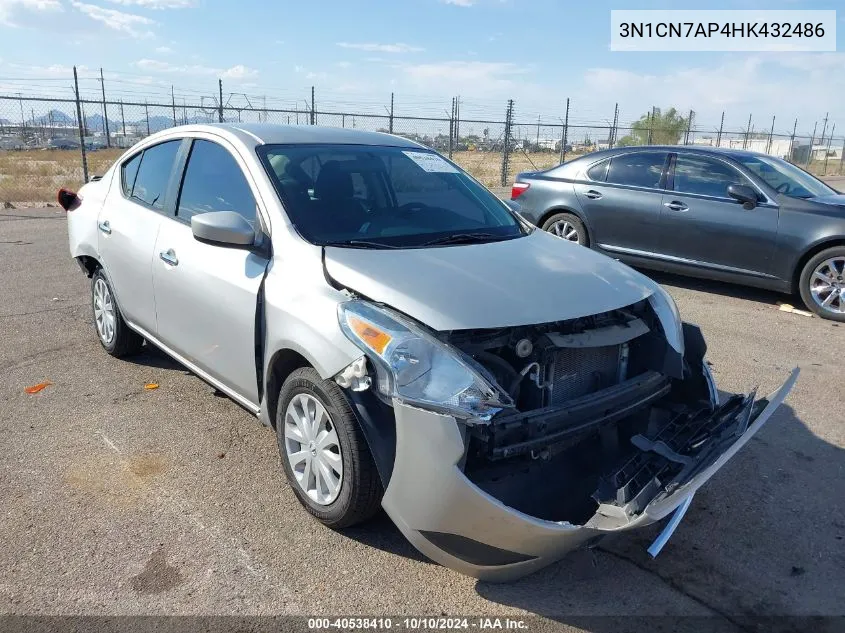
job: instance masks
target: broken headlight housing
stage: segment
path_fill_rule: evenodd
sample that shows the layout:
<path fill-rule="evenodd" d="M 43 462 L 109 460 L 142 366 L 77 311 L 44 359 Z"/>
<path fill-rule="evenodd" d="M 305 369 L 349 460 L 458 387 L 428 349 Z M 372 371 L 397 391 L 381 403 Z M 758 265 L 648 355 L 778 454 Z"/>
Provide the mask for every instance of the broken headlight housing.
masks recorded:
<path fill-rule="evenodd" d="M 339 323 L 344 334 L 367 355 L 377 369 L 377 388 L 382 395 L 422 407 L 463 418 L 486 420 L 504 407 L 513 406 L 509 396 L 487 380 L 465 360 L 460 352 L 449 347 L 407 318 L 389 309 L 361 300 L 353 300 L 341 304 L 338 308 Z"/>

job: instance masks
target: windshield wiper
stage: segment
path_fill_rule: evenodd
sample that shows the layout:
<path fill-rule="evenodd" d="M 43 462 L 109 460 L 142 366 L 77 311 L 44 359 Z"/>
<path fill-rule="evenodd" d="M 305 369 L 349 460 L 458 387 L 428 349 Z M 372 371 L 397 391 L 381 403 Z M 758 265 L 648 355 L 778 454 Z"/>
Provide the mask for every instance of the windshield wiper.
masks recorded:
<path fill-rule="evenodd" d="M 401 248 L 400 246 L 379 242 L 356 239 L 348 240 L 329 242 L 324 243 L 323 246 L 345 247 L 354 248 L 371 248 L 390 249 Z"/>
<path fill-rule="evenodd" d="M 422 243 L 421 246 L 429 246 L 451 244 L 457 244 L 493 241 L 499 241 L 510 238 L 512 236 L 505 236 L 489 233 L 465 233 L 446 236 L 434 239 L 430 241 Z"/>

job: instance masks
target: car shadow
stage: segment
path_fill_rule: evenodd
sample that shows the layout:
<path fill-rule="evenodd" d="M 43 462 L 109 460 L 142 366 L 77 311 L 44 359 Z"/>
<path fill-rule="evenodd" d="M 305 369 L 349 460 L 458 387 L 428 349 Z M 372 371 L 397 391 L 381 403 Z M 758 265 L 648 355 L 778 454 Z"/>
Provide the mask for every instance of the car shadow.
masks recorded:
<path fill-rule="evenodd" d="M 364 524 L 346 529 L 339 533 L 343 536 L 379 550 L 414 560 L 422 563 L 435 564 L 413 547 L 382 509 L 378 514 Z"/>
<path fill-rule="evenodd" d="M 707 293 L 753 301 L 773 305 L 780 303 L 788 303 L 800 309 L 807 309 L 799 296 L 723 281 L 710 280 L 667 272 L 635 267 L 635 269 L 659 283 Z"/>
<path fill-rule="evenodd" d="M 192 373 L 188 369 L 161 350 L 147 341 L 139 353 L 131 356 L 124 357 L 122 360 L 134 364 L 153 368 L 169 370 L 175 370 L 187 373 Z"/>
<path fill-rule="evenodd" d="M 765 630 L 772 633 L 835 630 L 845 613 L 841 597 L 842 570 L 845 565 L 845 450 L 819 438 L 799 420 L 790 406 L 782 405 L 763 429 L 726 466 L 698 491 L 688 512 L 662 553 L 654 560 L 645 551 L 665 523 L 604 539 L 594 550 L 573 552 L 562 560 L 523 579 L 505 585 L 478 581 L 477 593 L 494 604 L 519 608 L 555 621 L 597 633 L 616 633 L 620 631 Z M 839 621 L 790 617 L 796 614 L 839 615 Z"/>

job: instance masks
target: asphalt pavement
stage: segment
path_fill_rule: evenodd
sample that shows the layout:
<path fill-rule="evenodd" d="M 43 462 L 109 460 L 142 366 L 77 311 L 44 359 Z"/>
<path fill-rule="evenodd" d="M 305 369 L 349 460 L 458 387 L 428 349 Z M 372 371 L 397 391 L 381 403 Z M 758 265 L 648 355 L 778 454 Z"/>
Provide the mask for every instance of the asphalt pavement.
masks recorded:
<path fill-rule="evenodd" d="M 154 349 L 130 360 L 116 360 L 104 353 L 95 337 L 89 299 L 89 282 L 69 256 L 64 212 L 52 209 L 0 210 L 0 433 L 2 437 L 0 539 L 0 613 L 119 615 L 148 614 L 466 615 L 539 616 L 560 628 L 615 632 L 619 620 L 588 616 L 663 616 L 673 631 L 701 621 L 677 616 L 706 616 L 725 631 L 748 630 L 753 616 L 776 616 L 773 630 L 801 630 L 802 626 L 781 616 L 845 615 L 845 414 L 842 372 L 845 326 L 778 310 L 778 301 L 798 301 L 777 294 L 666 275 L 655 276 L 676 298 L 683 317 L 702 326 L 717 382 L 724 391 L 773 390 L 796 364 L 803 370 L 792 395 L 761 432 L 696 497 L 684 521 L 659 557 L 652 561 L 644 551 L 661 527 L 604 541 L 596 550 L 579 552 L 519 582 L 501 585 L 479 582 L 429 562 L 417 553 L 383 515 L 366 525 L 340 533 L 326 529 L 305 515 L 285 481 L 273 433 L 246 411 Z M 52 383 L 33 395 L 24 388 L 46 381 Z"/>

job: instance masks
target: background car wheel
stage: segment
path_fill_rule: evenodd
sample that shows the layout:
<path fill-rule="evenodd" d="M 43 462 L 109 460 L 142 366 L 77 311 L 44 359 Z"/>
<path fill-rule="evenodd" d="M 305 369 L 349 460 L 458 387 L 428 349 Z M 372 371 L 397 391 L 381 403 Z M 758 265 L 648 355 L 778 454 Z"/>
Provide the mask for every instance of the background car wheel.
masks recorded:
<path fill-rule="evenodd" d="M 340 388 L 334 381 L 321 379 L 315 369 L 308 367 L 293 371 L 281 387 L 276 418 L 277 441 L 287 479 L 298 499 L 307 511 L 328 527 L 336 529 L 352 526 L 373 516 L 379 509 L 383 491 L 375 464 L 366 441 L 349 404 Z"/>
<path fill-rule="evenodd" d="M 581 245 L 588 246 L 589 242 L 586 228 L 581 220 L 573 214 L 569 213 L 559 213 L 550 217 L 542 226 L 544 230 L 569 241 L 575 242 Z"/>
<path fill-rule="evenodd" d="M 808 308 L 823 318 L 845 322 L 845 246 L 836 246 L 820 252 L 809 260 L 802 271 L 799 283 L 801 297 Z"/>
<path fill-rule="evenodd" d="M 98 338 L 106 351 L 111 355 L 119 358 L 138 353 L 142 347 L 145 340 L 139 334 L 129 328 L 123 319 L 108 280 L 102 270 L 98 269 L 92 276 L 92 307 L 94 315 L 94 323 Z"/>

